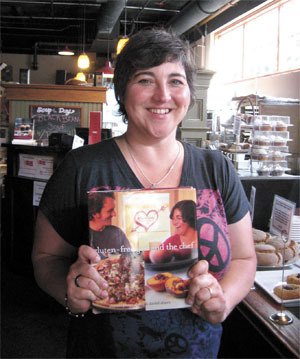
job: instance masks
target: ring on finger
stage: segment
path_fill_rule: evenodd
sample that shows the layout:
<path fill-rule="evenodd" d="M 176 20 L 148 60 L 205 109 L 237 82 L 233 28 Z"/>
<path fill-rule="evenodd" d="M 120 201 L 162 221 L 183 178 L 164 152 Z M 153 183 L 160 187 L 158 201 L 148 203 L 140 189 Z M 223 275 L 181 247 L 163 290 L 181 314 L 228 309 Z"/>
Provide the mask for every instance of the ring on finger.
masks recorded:
<path fill-rule="evenodd" d="M 76 276 L 74 280 L 76 287 L 81 288 L 78 281 L 79 277 L 83 276 L 80 274 Z"/>
<path fill-rule="evenodd" d="M 204 287 L 209 291 L 210 295 L 210 299 L 211 298 L 213 297 L 213 293 L 212 288 L 208 286 L 209 287 Z"/>

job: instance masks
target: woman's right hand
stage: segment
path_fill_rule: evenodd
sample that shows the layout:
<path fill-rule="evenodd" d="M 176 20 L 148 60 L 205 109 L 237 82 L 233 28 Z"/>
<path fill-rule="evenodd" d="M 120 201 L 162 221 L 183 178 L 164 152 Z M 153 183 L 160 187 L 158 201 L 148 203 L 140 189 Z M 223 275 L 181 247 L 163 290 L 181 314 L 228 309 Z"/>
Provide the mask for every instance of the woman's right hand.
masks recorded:
<path fill-rule="evenodd" d="M 107 282 L 101 277 L 96 269 L 93 265 L 99 262 L 100 258 L 96 250 L 86 245 L 81 245 L 78 251 L 78 258 L 71 266 L 66 280 L 67 282 L 67 292 L 69 309 L 74 313 L 86 313 L 91 307 L 92 302 L 99 298 L 103 299 L 108 296 L 107 290 L 108 286 Z"/>

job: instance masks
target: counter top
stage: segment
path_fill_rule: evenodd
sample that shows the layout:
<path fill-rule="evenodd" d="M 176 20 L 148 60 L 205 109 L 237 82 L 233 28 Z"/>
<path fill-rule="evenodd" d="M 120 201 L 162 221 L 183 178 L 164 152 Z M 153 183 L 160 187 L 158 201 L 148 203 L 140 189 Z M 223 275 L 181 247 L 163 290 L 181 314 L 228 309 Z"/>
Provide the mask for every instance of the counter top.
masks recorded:
<path fill-rule="evenodd" d="M 298 317 L 291 312 L 293 312 L 299 315 L 299 307 L 291 308 L 283 308 L 293 320 L 292 324 L 284 325 L 279 325 L 270 320 L 269 318 L 272 314 L 276 313 L 282 309 L 280 304 L 276 303 L 264 290 L 257 286 L 253 289 L 238 307 L 244 313 L 246 308 L 248 311 L 248 315 L 251 314 L 257 319 L 259 324 L 258 329 L 259 331 L 261 328 L 261 334 L 265 337 L 281 352 L 285 352 L 285 355 L 290 355 L 287 357 L 299 357 L 300 339 L 299 335 L 300 327 L 300 321 Z"/>
<path fill-rule="evenodd" d="M 256 172 L 254 173 L 248 170 L 238 170 L 237 172 L 240 178 L 243 179 L 263 180 L 273 180 L 296 179 L 300 179 L 300 175 L 294 175 L 285 173 L 281 176 L 259 176 Z"/>

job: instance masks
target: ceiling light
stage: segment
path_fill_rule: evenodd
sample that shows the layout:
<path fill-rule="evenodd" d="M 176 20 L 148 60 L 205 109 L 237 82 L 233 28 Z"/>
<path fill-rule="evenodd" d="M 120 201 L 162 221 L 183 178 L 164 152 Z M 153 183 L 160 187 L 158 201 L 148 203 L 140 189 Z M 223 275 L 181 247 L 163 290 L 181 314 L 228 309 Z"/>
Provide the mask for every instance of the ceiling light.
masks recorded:
<path fill-rule="evenodd" d="M 88 56 L 84 53 L 82 53 L 78 58 L 77 64 L 80 69 L 85 69 L 89 68 L 90 64 L 90 61 Z"/>
<path fill-rule="evenodd" d="M 114 73 L 114 68 L 112 66 L 110 61 L 108 60 L 106 60 L 104 66 L 100 68 L 97 72 L 101 73 L 107 77 L 113 77 Z"/>
<path fill-rule="evenodd" d="M 127 37 L 123 37 L 121 38 L 120 38 L 117 44 L 117 47 L 116 51 L 117 55 L 121 52 L 126 43 L 128 42 L 129 38 Z"/>
<path fill-rule="evenodd" d="M 86 77 L 84 73 L 82 72 L 78 72 L 76 75 L 75 79 L 80 81 L 84 82 L 86 81 Z"/>
<path fill-rule="evenodd" d="M 67 44 L 65 47 L 65 48 L 59 51 L 58 52 L 59 55 L 66 56 L 73 56 L 74 54 L 74 52 L 68 48 Z"/>

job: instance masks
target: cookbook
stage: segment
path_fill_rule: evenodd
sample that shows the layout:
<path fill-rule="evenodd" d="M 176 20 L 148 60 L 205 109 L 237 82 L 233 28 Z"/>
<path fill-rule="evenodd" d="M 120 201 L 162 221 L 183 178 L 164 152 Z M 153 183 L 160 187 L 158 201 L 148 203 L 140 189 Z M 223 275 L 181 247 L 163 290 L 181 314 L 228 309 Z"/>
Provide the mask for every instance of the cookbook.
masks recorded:
<path fill-rule="evenodd" d="M 149 310 L 170 309 L 189 307 L 185 302 L 189 286 L 188 269 L 198 260 L 198 240 L 196 228 L 196 189 L 189 187 L 180 188 L 128 190 L 112 191 L 88 191 L 89 238 L 90 246 L 95 248 L 101 259 L 95 266 L 99 273 L 108 283 L 108 297 L 93 302 L 94 313 L 105 311 Z"/>

